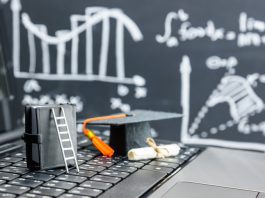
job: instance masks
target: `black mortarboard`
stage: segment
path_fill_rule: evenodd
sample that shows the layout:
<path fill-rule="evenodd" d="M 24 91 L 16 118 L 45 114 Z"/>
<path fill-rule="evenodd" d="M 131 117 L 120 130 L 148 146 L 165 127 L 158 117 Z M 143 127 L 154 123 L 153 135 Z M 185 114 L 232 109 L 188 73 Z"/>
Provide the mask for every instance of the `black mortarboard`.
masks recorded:
<path fill-rule="evenodd" d="M 151 130 L 149 122 L 159 120 L 177 118 L 182 116 L 176 113 L 170 113 L 154 111 L 144 110 L 134 110 L 127 114 L 128 116 L 123 118 L 111 119 L 101 121 L 97 121 L 89 123 L 89 125 L 110 125 L 110 145 L 114 150 L 116 155 L 127 155 L 127 153 L 130 149 L 134 148 L 147 147 L 146 139 L 151 136 Z"/>

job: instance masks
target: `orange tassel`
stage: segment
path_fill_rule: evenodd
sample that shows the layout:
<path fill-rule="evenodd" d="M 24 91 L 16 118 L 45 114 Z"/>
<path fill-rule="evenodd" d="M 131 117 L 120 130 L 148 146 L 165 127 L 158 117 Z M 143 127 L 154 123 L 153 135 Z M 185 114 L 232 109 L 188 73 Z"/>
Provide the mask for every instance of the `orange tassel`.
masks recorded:
<path fill-rule="evenodd" d="M 88 123 L 96 121 L 100 121 L 104 120 L 111 119 L 123 118 L 127 116 L 126 114 L 119 114 L 117 115 L 105 116 L 92 118 L 86 119 L 83 123 L 82 127 L 84 135 L 85 135 L 91 140 L 93 144 L 103 155 L 108 157 L 112 157 L 114 153 L 114 151 L 109 145 L 104 142 L 93 133 L 92 130 L 87 129 L 86 127 Z"/>

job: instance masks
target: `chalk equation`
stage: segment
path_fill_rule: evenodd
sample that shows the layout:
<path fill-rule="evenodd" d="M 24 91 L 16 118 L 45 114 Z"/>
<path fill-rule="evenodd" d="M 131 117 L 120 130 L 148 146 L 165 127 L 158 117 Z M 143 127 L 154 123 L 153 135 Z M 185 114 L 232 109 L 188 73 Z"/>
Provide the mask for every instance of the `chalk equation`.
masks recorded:
<path fill-rule="evenodd" d="M 260 46 L 265 44 L 265 22 L 261 20 L 256 19 L 252 17 L 248 16 L 246 12 L 241 12 L 239 15 L 238 24 L 238 30 L 236 31 L 225 29 L 224 27 L 220 27 L 212 20 L 205 21 L 205 24 L 199 26 L 195 26 L 188 20 L 192 17 L 182 9 L 181 9 L 176 12 L 172 12 L 168 13 L 165 19 L 164 26 L 164 34 L 157 34 L 155 38 L 158 43 L 165 44 L 169 47 L 178 47 L 182 43 L 198 39 L 207 38 L 211 42 L 221 41 L 235 42 L 238 47 L 256 46 Z"/>

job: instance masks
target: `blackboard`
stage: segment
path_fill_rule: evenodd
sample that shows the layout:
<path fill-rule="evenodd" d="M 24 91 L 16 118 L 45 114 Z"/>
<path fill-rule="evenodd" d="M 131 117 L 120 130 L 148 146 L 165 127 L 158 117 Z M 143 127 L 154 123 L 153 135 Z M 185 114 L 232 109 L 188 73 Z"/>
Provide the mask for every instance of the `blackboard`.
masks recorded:
<path fill-rule="evenodd" d="M 18 112 L 23 116 L 23 105 L 28 103 L 69 102 L 77 103 L 78 118 L 89 117 L 133 109 L 150 109 L 183 113 L 183 119 L 159 122 L 152 125 L 160 138 L 179 140 L 189 143 L 234 147 L 240 148 L 264 150 L 265 132 L 264 111 L 265 53 L 265 15 L 263 10 L 265 3 L 260 0 L 251 1 L 245 0 L 216 1 L 206 0 L 193 1 L 189 0 L 136 0 L 132 1 L 116 0 L 47 0 L 43 1 L 31 0 L 1 0 L 1 9 L 4 17 L 5 25 L 0 27 L 6 29 L 11 54 L 12 70 L 17 86 L 16 99 Z"/>

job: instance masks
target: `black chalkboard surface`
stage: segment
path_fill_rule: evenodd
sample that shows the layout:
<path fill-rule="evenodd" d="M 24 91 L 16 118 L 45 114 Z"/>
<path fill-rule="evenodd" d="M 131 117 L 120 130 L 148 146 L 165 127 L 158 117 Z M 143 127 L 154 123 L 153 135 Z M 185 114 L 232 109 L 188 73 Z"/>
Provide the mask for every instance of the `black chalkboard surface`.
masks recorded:
<path fill-rule="evenodd" d="M 152 126 L 161 138 L 179 140 L 188 143 L 235 147 L 240 148 L 264 150 L 265 134 L 264 108 L 265 88 L 265 18 L 263 1 L 233 0 L 218 1 L 204 0 L 195 1 L 189 0 L 136 0 L 132 1 L 116 0 L 1 0 L 1 8 L 6 26 L 1 25 L 7 32 L 13 66 L 11 71 L 14 75 L 18 90 L 15 95 L 21 117 L 24 104 L 33 103 L 73 102 L 77 104 L 78 117 L 82 118 L 122 111 L 126 112 L 132 109 L 149 109 L 183 113 L 183 119 L 156 123 Z"/>

